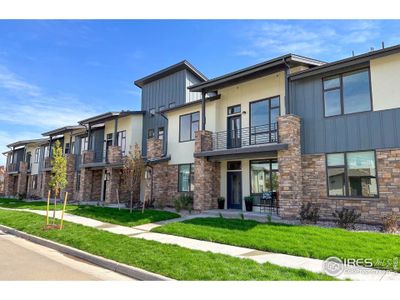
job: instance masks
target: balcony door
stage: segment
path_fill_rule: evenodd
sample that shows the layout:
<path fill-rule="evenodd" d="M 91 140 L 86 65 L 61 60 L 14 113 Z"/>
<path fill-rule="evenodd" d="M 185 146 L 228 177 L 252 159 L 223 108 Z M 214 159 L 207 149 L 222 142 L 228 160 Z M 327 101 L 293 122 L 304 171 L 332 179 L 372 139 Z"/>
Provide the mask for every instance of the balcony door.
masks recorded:
<path fill-rule="evenodd" d="M 250 103 L 250 144 L 262 144 L 269 143 L 277 141 L 277 119 L 280 114 L 280 100 L 279 96 L 274 97 L 256 101 Z"/>
<path fill-rule="evenodd" d="M 236 115 L 234 116 L 228 116 L 227 121 L 228 121 L 227 128 L 227 147 L 228 149 L 241 147 L 241 115 Z"/>

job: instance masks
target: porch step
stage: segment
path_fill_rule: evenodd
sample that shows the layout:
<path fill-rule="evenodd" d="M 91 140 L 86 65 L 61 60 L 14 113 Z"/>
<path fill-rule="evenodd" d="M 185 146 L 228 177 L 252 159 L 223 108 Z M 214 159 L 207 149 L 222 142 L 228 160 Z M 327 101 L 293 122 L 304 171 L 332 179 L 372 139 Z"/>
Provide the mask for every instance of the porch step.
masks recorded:
<path fill-rule="evenodd" d="M 240 219 L 242 218 L 246 220 L 252 220 L 260 222 L 268 222 L 268 217 L 270 214 L 271 218 L 271 221 L 279 221 L 282 219 L 274 212 L 270 213 L 272 214 L 267 213 L 253 212 L 246 212 L 239 210 L 233 210 L 217 209 L 214 209 L 210 210 L 204 211 L 201 213 L 205 215 L 216 216 L 221 216 L 225 218 Z"/>

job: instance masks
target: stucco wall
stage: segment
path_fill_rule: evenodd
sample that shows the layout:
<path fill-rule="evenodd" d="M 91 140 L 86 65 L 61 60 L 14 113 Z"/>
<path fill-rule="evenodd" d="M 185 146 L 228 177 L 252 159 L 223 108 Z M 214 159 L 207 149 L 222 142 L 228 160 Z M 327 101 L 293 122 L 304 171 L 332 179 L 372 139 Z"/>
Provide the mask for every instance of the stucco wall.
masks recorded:
<path fill-rule="evenodd" d="M 399 73 L 400 69 L 400 53 L 375 59 L 370 61 L 372 95 L 373 101 L 373 108 L 375 111 L 400 107 L 400 77 Z"/>

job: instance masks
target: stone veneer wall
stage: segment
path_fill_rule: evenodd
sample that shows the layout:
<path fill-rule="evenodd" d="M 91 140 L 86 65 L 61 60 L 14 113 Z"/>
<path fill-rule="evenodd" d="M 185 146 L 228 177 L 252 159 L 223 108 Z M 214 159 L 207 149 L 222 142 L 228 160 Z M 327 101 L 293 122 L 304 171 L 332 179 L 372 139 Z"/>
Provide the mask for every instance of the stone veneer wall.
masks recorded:
<path fill-rule="evenodd" d="M 279 215 L 284 218 L 296 218 L 298 217 L 302 201 L 302 175 L 301 152 L 301 146 L 300 117 L 293 115 L 286 115 L 278 117 L 279 135 L 279 143 L 284 143 L 288 144 L 288 150 L 279 150 L 277 154 L 279 169 Z"/>
<path fill-rule="evenodd" d="M 28 179 L 27 196 L 29 198 L 37 197 L 41 197 L 41 183 L 42 177 L 40 174 L 37 174 L 33 175 L 28 175 Z M 36 189 L 34 189 L 33 184 L 33 179 L 36 175 L 37 185 Z"/>
<path fill-rule="evenodd" d="M 75 171 L 76 155 L 74 154 L 68 154 L 66 155 L 67 163 L 67 180 L 68 182 L 66 187 L 63 192 L 68 192 L 68 199 L 71 200 L 75 200 L 77 196 L 75 190 Z"/>
<path fill-rule="evenodd" d="M 343 198 L 327 197 L 327 184 L 325 158 L 325 154 L 309 155 L 302 155 L 303 177 L 303 202 L 311 202 L 319 204 L 321 217 L 325 219 L 332 219 L 332 212 L 336 209 L 340 209 L 344 207 L 353 208 L 361 213 L 361 221 L 368 223 L 382 223 L 382 218 L 391 212 L 400 214 L 400 149 L 382 149 L 376 151 L 377 163 L 379 198 Z"/>
<path fill-rule="evenodd" d="M 21 161 L 18 175 L 17 190 L 17 194 L 27 194 L 27 186 L 28 176 L 27 174 L 28 166 L 27 162 L 23 162 Z"/>
<path fill-rule="evenodd" d="M 205 210 L 215 208 L 217 208 L 217 199 L 220 195 L 220 162 L 209 161 L 206 157 L 195 157 L 194 186 L 194 210 Z M 212 132 L 203 130 L 195 132 L 195 152 L 198 153 L 198 152 L 212 150 L 213 147 L 212 142 Z"/>

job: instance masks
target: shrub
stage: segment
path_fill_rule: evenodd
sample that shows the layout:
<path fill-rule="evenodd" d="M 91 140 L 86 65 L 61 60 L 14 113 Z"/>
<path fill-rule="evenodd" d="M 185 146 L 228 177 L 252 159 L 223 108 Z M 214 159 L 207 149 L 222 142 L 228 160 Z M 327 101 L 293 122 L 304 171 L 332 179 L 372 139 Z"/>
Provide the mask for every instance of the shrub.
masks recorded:
<path fill-rule="evenodd" d="M 27 198 L 27 197 L 26 193 L 18 193 L 17 197 L 19 201 L 20 200 L 23 200 Z"/>
<path fill-rule="evenodd" d="M 354 209 L 343 208 L 340 210 L 335 210 L 334 214 L 332 215 L 336 218 L 336 222 L 339 227 L 347 229 L 354 229 L 354 226 L 357 220 L 360 218 L 361 214 L 356 212 Z"/>
<path fill-rule="evenodd" d="M 383 218 L 383 231 L 389 233 L 394 233 L 398 232 L 399 229 L 398 224 L 400 217 L 399 219 L 399 215 L 396 214 L 392 212 L 392 213 L 388 215 Z"/>
<path fill-rule="evenodd" d="M 303 203 L 301 207 L 300 214 L 300 220 L 302 223 L 306 223 L 315 224 L 317 223 L 320 217 L 319 212 L 319 206 L 310 202 L 306 203 Z"/>
<path fill-rule="evenodd" d="M 181 195 L 176 198 L 175 198 L 174 202 L 176 211 L 178 212 L 182 209 L 185 209 L 189 211 L 190 214 L 193 208 L 193 198 L 191 195 L 187 194 L 181 194 Z"/>

